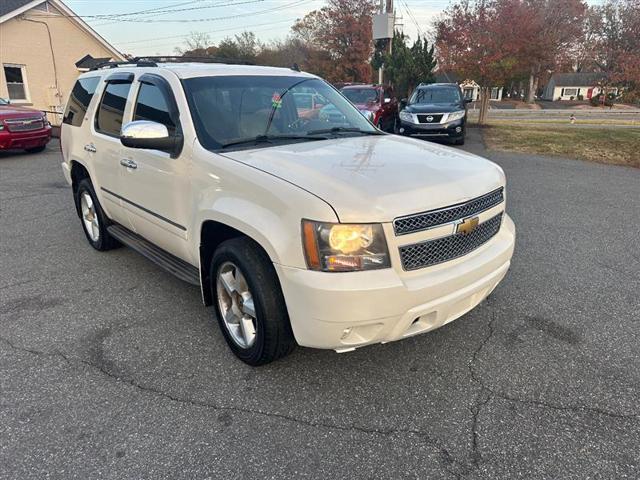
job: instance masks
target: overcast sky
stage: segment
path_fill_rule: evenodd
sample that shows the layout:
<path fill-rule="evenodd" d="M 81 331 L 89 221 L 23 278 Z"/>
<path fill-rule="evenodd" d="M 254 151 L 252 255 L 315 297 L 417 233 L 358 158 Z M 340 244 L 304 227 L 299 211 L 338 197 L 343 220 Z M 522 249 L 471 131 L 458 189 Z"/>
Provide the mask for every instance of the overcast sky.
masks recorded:
<path fill-rule="evenodd" d="M 174 54 L 175 47 L 183 46 L 185 37 L 194 31 L 209 33 L 212 43 L 245 30 L 253 31 L 260 41 L 285 38 L 296 19 L 324 5 L 325 0 L 111 0 L 64 0 L 69 7 L 122 52 L 138 55 Z M 449 0 L 395 0 L 396 14 L 404 32 L 413 38 L 420 32 L 427 33 L 434 18 L 449 4 Z M 153 10 L 154 11 L 112 19 L 98 18 L 92 16 L 132 13 Z"/>
<path fill-rule="evenodd" d="M 122 52 L 138 55 L 173 54 L 175 46 L 182 46 L 184 37 L 193 31 L 208 32 L 213 43 L 246 30 L 253 31 L 261 41 L 285 38 L 289 32 L 292 24 L 307 13 L 324 5 L 325 0 L 198 0 L 194 1 L 180 0 L 64 0 L 69 7 Z M 427 30 L 434 16 L 448 5 L 448 0 L 396 0 L 395 8 L 406 34 L 417 36 L 416 22 L 423 31 Z M 136 16 L 122 17 L 118 20 L 95 18 L 89 16 L 138 12 L 158 8 L 157 12 Z M 412 12 L 415 22 L 407 13 L 407 8 Z M 144 19 L 145 22 L 122 20 Z M 170 12 L 164 10 L 183 10 Z"/>

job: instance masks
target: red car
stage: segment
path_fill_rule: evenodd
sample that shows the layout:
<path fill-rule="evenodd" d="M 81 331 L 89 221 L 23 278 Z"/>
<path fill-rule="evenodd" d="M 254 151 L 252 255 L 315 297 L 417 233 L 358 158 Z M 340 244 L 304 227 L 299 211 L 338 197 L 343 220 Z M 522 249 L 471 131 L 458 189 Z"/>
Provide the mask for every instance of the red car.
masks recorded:
<path fill-rule="evenodd" d="M 34 109 L 12 105 L 4 99 L 0 99 L 0 151 L 11 149 L 23 149 L 29 152 L 34 153 L 42 151 L 51 138 L 51 127 L 44 113 Z"/>
<path fill-rule="evenodd" d="M 346 85 L 339 91 L 347 98 L 375 125 L 382 130 L 390 132 L 394 132 L 398 122 L 398 101 L 391 87 L 375 84 L 361 84 L 357 85 Z"/>

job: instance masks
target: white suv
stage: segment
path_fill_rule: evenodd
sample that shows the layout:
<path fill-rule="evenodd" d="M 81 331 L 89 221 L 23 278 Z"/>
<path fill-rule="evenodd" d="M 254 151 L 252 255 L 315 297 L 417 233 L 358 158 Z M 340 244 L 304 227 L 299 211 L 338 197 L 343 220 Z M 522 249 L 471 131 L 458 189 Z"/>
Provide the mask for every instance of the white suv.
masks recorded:
<path fill-rule="evenodd" d="M 505 178 L 502 170 L 490 161 L 458 150 L 379 131 L 340 93 L 316 76 L 290 69 L 220 64 L 159 64 L 143 62 L 100 69 L 80 75 L 66 108 L 62 130 L 63 171 L 73 190 L 76 208 L 89 243 L 97 250 L 107 250 L 124 243 L 184 280 L 200 286 L 205 305 L 214 305 L 223 336 L 235 354 L 249 365 L 263 364 L 288 354 L 296 344 L 344 352 L 368 344 L 393 341 L 438 328 L 469 311 L 487 297 L 506 274 L 514 248 L 515 228 L 505 211 Z M 303 101 L 311 94 L 316 102 Z"/>

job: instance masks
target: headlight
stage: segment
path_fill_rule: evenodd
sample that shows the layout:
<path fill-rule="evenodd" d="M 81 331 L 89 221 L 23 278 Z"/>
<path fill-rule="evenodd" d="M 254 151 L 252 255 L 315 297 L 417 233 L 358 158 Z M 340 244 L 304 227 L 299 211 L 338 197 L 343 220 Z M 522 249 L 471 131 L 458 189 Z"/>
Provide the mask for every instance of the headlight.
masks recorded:
<path fill-rule="evenodd" d="M 391 265 L 382 225 L 378 224 L 341 224 L 325 223 L 303 220 L 302 224 L 303 242 L 308 268 L 312 270 L 335 272 L 369 270 L 387 268 Z"/>
<path fill-rule="evenodd" d="M 447 122 L 452 121 L 454 121 L 460 119 L 464 117 L 466 112 L 465 110 L 460 110 L 462 111 L 457 111 L 449 113 L 448 115 Z"/>
<path fill-rule="evenodd" d="M 360 112 L 365 118 L 371 122 L 373 122 L 374 118 L 374 114 L 372 111 L 366 110 L 360 110 Z"/>
<path fill-rule="evenodd" d="M 413 123 L 413 115 L 410 113 L 405 111 L 401 111 L 399 114 L 399 118 L 402 120 L 406 122 Z"/>

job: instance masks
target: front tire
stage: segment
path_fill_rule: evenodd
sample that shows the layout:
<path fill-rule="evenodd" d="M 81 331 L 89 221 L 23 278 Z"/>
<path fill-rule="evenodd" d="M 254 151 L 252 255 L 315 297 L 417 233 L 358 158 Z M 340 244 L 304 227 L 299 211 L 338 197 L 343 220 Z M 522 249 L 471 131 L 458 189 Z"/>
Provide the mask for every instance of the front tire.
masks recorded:
<path fill-rule="evenodd" d="M 249 238 L 241 237 L 223 242 L 214 253 L 210 267 L 211 291 L 220 328 L 230 348 L 238 358 L 249 365 L 256 366 L 266 364 L 285 356 L 292 352 L 296 345 L 291 328 L 284 298 L 277 275 L 270 260 L 263 250 Z"/>
<path fill-rule="evenodd" d="M 97 250 L 102 251 L 110 250 L 119 246 L 119 242 L 109 234 L 107 227 L 110 223 L 100 205 L 91 182 L 88 178 L 84 178 L 79 182 L 75 197 L 76 206 L 80 217 L 84 233 L 91 246 Z"/>

